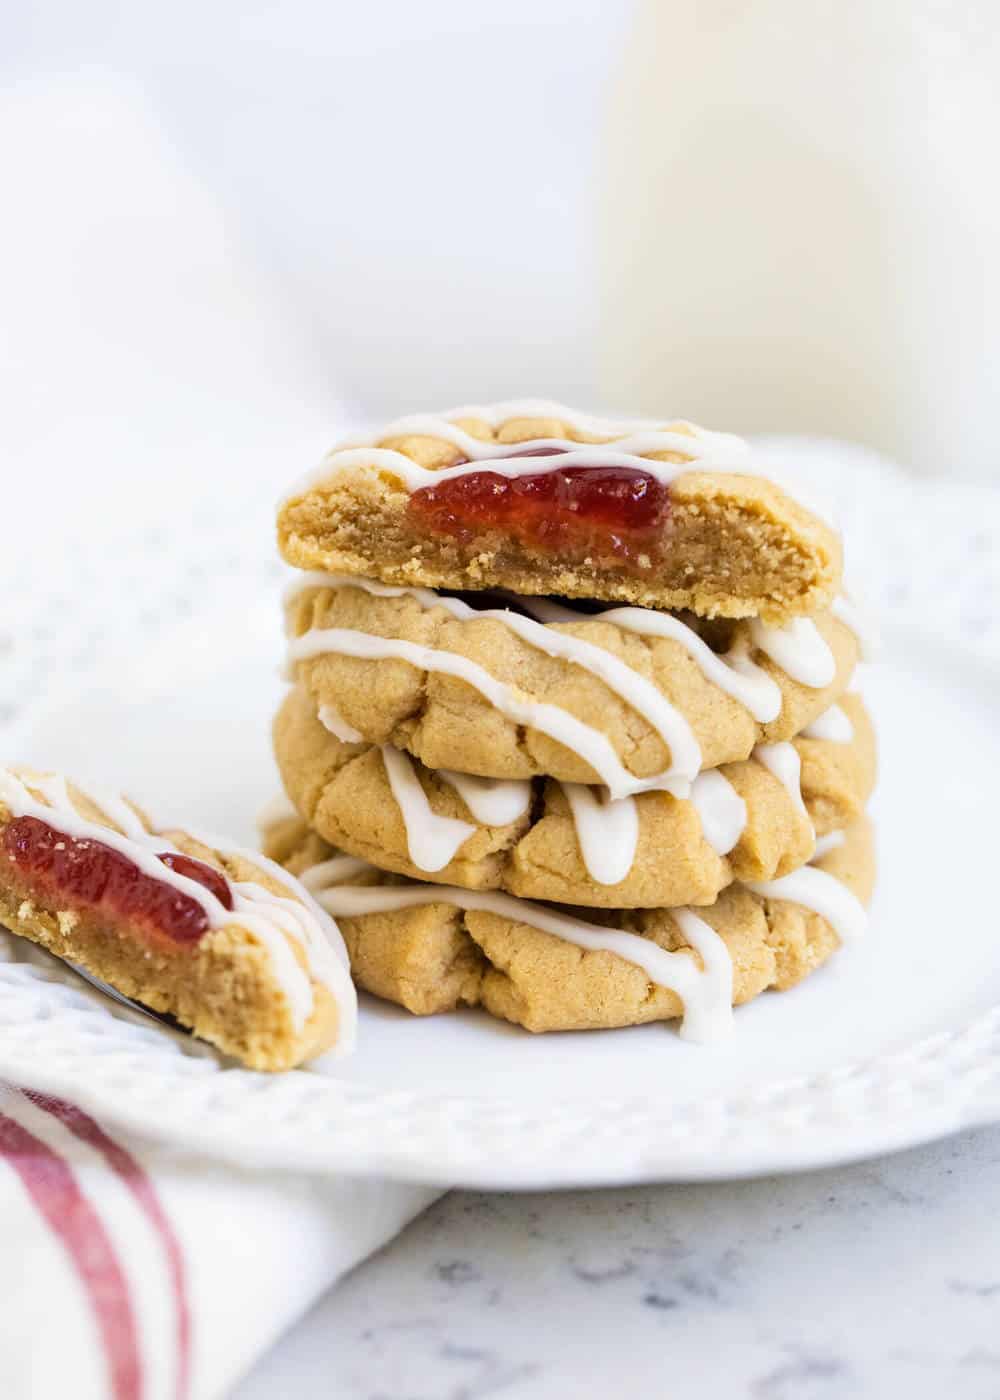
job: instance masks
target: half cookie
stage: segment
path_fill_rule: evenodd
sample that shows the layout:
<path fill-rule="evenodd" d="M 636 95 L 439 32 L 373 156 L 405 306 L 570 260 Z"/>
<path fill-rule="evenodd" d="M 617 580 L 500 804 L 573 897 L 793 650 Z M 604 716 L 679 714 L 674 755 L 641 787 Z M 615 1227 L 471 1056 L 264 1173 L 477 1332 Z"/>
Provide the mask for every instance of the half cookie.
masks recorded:
<path fill-rule="evenodd" d="M 825 842 L 811 864 L 777 881 L 730 885 L 710 907 L 578 913 L 493 892 L 474 892 L 406 881 L 337 854 L 293 817 L 266 833 L 266 849 L 300 876 L 340 921 L 358 985 L 421 1016 L 475 1005 L 535 1032 L 611 1028 L 681 1017 L 683 1033 L 696 1040 L 713 1039 L 727 1029 L 732 1008 L 769 989 L 789 989 L 825 962 L 838 946 L 863 934 L 874 877 L 872 830 L 865 819 Z"/>
<path fill-rule="evenodd" d="M 310 826 L 332 845 L 387 871 L 471 889 L 502 889 L 527 898 L 614 909 L 710 903 L 733 879 L 770 879 L 787 874 L 813 856 L 814 837 L 850 826 L 861 816 L 875 781 L 875 741 L 870 721 L 860 696 L 847 694 L 817 725 L 789 742 L 758 747 L 751 759 L 700 774 L 687 798 L 651 791 L 613 801 L 587 786 L 559 782 L 479 779 L 448 770 L 431 771 L 400 750 L 343 742 L 321 723 L 311 696 L 298 687 L 289 693 L 274 723 L 274 748 L 285 791 Z"/>
<path fill-rule="evenodd" d="M 284 500 L 278 515 L 278 545 L 293 566 L 367 576 L 384 582 L 453 589 L 502 588 L 522 593 L 627 602 L 658 609 L 689 609 L 707 617 L 763 617 L 775 621 L 827 607 L 840 588 L 841 558 L 838 537 L 824 522 L 755 469 L 744 444 L 729 435 L 708 432 L 685 422 L 607 421 L 582 415 L 557 404 L 528 401 L 462 409 L 394 422 L 372 436 L 345 442 Z"/>
<path fill-rule="evenodd" d="M 297 881 L 263 856 L 180 830 L 159 831 L 126 799 L 90 792 L 56 775 L 0 768 L 0 922 L 151 1009 L 173 1016 L 179 1023 L 254 1069 L 285 1070 L 334 1046 L 349 1049 L 355 1033 L 356 1001 L 346 951 L 336 925 Z"/>

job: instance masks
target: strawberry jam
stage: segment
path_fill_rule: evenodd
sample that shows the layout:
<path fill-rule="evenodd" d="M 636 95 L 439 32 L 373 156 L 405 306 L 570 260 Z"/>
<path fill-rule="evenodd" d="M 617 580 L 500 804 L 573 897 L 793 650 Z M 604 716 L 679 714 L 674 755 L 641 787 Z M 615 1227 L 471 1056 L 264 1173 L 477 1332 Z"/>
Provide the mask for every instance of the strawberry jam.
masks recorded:
<path fill-rule="evenodd" d="M 200 903 L 193 897 L 145 873 L 119 851 L 96 840 L 72 838 L 33 816 L 21 816 L 7 823 L 0 837 L 0 850 L 28 891 L 50 904 L 95 913 L 115 923 L 137 928 L 147 941 L 183 945 L 195 944 L 208 930 L 209 920 Z M 164 853 L 158 858 L 178 874 L 199 882 L 228 909 L 233 909 L 232 893 L 224 877 L 205 863 L 180 854 Z"/>
<path fill-rule="evenodd" d="M 561 467 L 542 473 L 508 477 L 487 468 L 451 478 L 413 492 L 408 510 L 424 531 L 466 543 L 488 531 L 499 531 L 524 545 L 554 555 L 587 556 L 642 564 L 655 558 L 670 511 L 669 488 L 650 473 L 627 465 Z M 510 456 L 551 456 L 567 449 L 520 446 Z"/>

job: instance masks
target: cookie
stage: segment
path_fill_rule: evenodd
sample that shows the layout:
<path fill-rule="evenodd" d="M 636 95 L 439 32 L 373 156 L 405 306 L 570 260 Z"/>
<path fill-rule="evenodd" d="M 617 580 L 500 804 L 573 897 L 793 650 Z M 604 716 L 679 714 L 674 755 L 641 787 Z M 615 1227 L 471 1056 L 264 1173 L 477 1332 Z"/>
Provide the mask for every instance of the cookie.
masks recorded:
<path fill-rule="evenodd" d="M 826 839 L 810 865 L 774 882 L 732 884 L 708 907 L 609 912 L 586 911 L 586 916 L 500 894 L 413 883 L 337 854 L 294 816 L 273 826 L 266 836 L 266 849 L 300 876 L 339 919 L 358 985 L 421 1016 L 473 1005 L 534 1032 L 612 1028 L 682 1017 L 682 1033 L 694 1040 L 709 1040 L 723 1036 L 731 1023 L 731 1009 L 770 989 L 787 990 L 821 966 L 840 945 L 862 936 L 874 880 L 874 846 L 867 819 Z"/>
<path fill-rule="evenodd" d="M 549 780 L 482 780 L 447 771 L 430 771 L 399 750 L 342 742 L 320 722 L 313 699 L 300 687 L 288 694 L 273 725 L 275 753 L 285 790 L 306 821 L 331 844 L 378 867 L 417 879 L 475 889 L 502 889 L 527 898 L 614 909 L 710 903 L 733 879 L 771 879 L 791 872 L 812 856 L 815 835 L 842 829 L 861 817 L 875 777 L 875 740 L 861 697 L 849 694 L 817 723 L 820 739 L 810 729 L 791 742 L 759 747 L 753 758 L 699 775 L 688 799 L 654 791 L 609 802 L 591 788 Z"/>
<path fill-rule="evenodd" d="M 548 600 L 470 594 L 464 598 L 323 575 L 305 575 L 293 582 L 286 597 L 289 673 L 308 689 L 325 721 L 338 736 L 405 749 L 431 769 L 446 768 L 490 778 L 523 779 L 545 774 L 568 782 L 602 784 L 617 798 L 648 789 L 683 791 L 702 769 L 747 758 L 756 744 L 788 740 L 828 709 L 846 689 L 861 650 L 858 621 L 847 605 L 775 628 L 756 620 L 707 623 L 637 608 L 616 608 L 593 614 Z"/>
<path fill-rule="evenodd" d="M 841 571 L 840 539 L 819 517 L 759 473 L 741 441 L 682 422 L 601 421 L 558 405 L 529 400 L 406 419 L 338 447 L 281 503 L 277 538 L 285 560 L 299 568 L 332 570 L 402 584 L 455 589 L 505 588 L 516 592 L 625 602 L 660 609 L 690 609 L 706 617 L 762 616 L 776 621 L 827 607 L 838 590 Z"/>
<path fill-rule="evenodd" d="M 255 1069 L 285 1070 L 334 1046 L 349 1048 L 354 1036 L 357 1004 L 343 943 L 333 921 L 288 873 L 258 854 L 179 830 L 159 830 L 127 799 L 94 793 L 57 775 L 0 768 L 0 923 L 153 1010 L 168 1014 L 203 1039 Z"/>

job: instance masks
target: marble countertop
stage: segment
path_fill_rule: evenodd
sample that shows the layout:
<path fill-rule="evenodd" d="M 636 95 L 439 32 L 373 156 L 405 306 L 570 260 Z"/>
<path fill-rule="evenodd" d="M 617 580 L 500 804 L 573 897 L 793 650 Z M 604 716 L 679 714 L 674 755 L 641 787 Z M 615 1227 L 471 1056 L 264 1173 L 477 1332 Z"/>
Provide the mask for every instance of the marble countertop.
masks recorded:
<path fill-rule="evenodd" d="M 1000 1128 L 989 1128 L 889 1158 L 803 1175 L 737 1183 L 522 1195 L 455 1192 L 441 1200 L 394 1242 L 333 1290 L 238 1387 L 233 1400 L 271 1400 L 279 1394 L 307 1400 L 468 1400 L 502 1395 L 507 1400 L 532 1400 L 624 1393 L 774 1400 L 937 1399 L 996 1400 L 1000 1393 Z"/>

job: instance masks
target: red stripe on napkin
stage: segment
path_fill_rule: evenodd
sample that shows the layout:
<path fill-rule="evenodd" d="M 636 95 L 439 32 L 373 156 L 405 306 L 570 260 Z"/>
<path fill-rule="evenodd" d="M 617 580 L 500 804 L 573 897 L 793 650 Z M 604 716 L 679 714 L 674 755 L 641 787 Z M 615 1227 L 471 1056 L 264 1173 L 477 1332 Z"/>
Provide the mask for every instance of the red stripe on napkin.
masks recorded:
<path fill-rule="evenodd" d="M 0 1154 L 16 1172 L 36 1208 L 66 1250 L 87 1294 L 101 1333 L 114 1400 L 142 1400 L 142 1371 L 136 1324 L 128 1284 L 111 1241 L 97 1213 L 82 1192 L 70 1167 L 57 1153 L 15 1121 L 0 1112 Z"/>
<path fill-rule="evenodd" d="M 99 1152 L 109 1167 L 127 1187 L 159 1237 L 165 1254 L 174 1299 L 177 1331 L 177 1375 L 175 1391 L 178 1400 L 187 1400 L 190 1381 L 191 1335 L 191 1316 L 188 1298 L 184 1257 L 178 1238 L 149 1177 L 139 1161 L 107 1134 L 99 1124 L 76 1106 L 41 1093 L 25 1090 L 25 1096 L 35 1105 L 55 1117 L 75 1135 Z"/>

